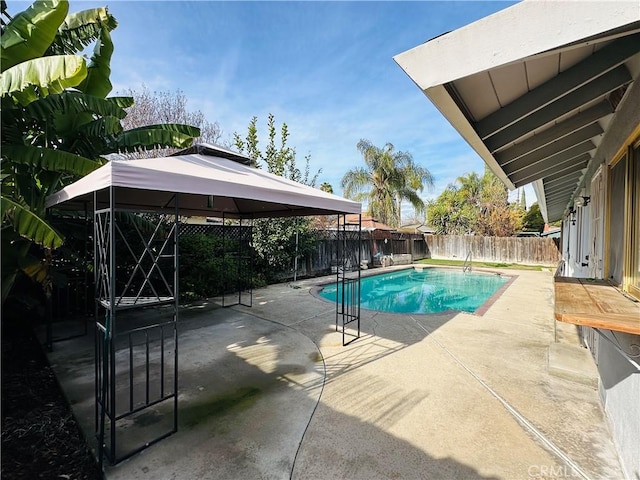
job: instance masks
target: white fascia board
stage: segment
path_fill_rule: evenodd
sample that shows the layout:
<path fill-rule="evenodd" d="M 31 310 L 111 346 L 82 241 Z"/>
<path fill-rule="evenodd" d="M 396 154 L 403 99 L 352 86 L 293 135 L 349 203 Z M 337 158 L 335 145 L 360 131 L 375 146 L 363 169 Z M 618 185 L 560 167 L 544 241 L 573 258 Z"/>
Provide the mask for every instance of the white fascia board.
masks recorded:
<path fill-rule="evenodd" d="M 538 0 L 526 0 L 517 4 L 418 46 L 395 56 L 394 60 L 423 91 L 477 73 L 518 61 L 627 25 L 640 20 L 640 9 L 637 0 L 624 1 Z"/>
<path fill-rule="evenodd" d="M 545 223 L 549 223 L 548 219 L 548 215 L 546 203 L 546 199 L 544 189 L 543 180 L 535 180 L 532 184 L 534 191 L 536 195 L 538 204 Z"/>
<path fill-rule="evenodd" d="M 515 186 L 509 179 L 497 162 L 458 106 L 443 86 L 439 85 L 431 88 L 423 92 L 427 96 L 440 112 L 451 124 L 463 138 L 484 161 L 490 169 L 510 190 L 514 190 Z"/>

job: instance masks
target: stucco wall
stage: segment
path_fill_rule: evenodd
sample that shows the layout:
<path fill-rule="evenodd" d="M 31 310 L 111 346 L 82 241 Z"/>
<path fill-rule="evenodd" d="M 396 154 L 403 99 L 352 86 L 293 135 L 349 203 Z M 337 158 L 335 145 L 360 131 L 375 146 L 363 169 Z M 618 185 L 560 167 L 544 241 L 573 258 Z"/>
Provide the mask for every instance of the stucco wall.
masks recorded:
<path fill-rule="evenodd" d="M 633 479 L 640 478 L 640 370 L 631 362 L 608 341 L 599 334 L 598 339 L 598 368 L 600 376 L 600 394 L 612 431 L 613 437 L 625 471 L 627 478 Z M 633 352 L 633 344 L 640 345 L 640 337 L 618 333 L 614 338 L 610 332 L 604 333 L 615 342 L 619 341 L 624 351 Z"/>

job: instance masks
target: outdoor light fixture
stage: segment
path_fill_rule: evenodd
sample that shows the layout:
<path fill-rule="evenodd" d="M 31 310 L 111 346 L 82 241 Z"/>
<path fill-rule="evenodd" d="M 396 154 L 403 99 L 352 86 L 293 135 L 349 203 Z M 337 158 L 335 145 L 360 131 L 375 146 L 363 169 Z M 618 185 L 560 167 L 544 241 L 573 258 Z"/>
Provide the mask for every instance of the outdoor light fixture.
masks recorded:
<path fill-rule="evenodd" d="M 576 212 L 575 208 L 571 208 L 573 209 L 570 209 L 569 213 L 571 217 L 571 223 L 574 227 L 576 224 Z"/>
<path fill-rule="evenodd" d="M 590 196 L 580 196 L 576 198 L 574 203 L 576 208 L 580 208 L 588 205 L 590 201 Z"/>

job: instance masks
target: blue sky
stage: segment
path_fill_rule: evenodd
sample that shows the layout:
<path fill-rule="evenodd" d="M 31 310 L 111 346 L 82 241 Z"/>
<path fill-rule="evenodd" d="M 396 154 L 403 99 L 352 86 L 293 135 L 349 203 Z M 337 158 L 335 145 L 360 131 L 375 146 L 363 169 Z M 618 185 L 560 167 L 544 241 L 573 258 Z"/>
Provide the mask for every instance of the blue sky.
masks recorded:
<path fill-rule="evenodd" d="M 484 164 L 391 58 L 433 37 L 460 27 L 509 6 L 509 2 L 281 2 L 147 1 L 71 2 L 71 12 L 106 3 L 120 24 L 113 34 L 115 49 L 112 65 L 113 92 L 140 88 L 144 83 L 150 90 L 165 91 L 181 90 L 187 95 L 189 108 L 202 110 L 210 121 L 218 121 L 223 131 L 225 140 L 231 140 L 233 132 L 244 134 L 251 117 L 257 116 L 263 145 L 267 114 L 274 113 L 277 124 L 287 123 L 290 133 L 289 144 L 296 148 L 299 164 L 310 154 L 312 171 L 323 169 L 318 182 L 328 181 L 339 194 L 340 180 L 347 170 L 363 163 L 355 145 L 362 137 L 381 147 L 389 141 L 398 150 L 410 152 L 416 162 L 428 168 L 436 179 L 433 192 L 423 192 L 425 199 L 433 198 L 460 175 L 472 171 L 482 172 Z M 528 204 L 534 200 L 533 191 L 527 191 Z"/>

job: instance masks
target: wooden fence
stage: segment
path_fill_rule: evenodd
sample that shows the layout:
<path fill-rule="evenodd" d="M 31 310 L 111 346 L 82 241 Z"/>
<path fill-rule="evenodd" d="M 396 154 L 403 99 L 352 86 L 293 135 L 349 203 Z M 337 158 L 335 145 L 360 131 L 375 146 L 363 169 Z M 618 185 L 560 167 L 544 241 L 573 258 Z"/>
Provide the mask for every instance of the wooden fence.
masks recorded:
<path fill-rule="evenodd" d="M 428 250 L 423 235 L 394 232 L 380 231 L 369 232 L 364 230 L 361 237 L 360 246 L 361 260 L 368 261 L 370 268 L 374 263 L 374 257 L 379 256 L 406 254 L 411 254 L 413 261 L 428 257 Z M 315 252 L 308 258 L 303 259 L 298 266 L 300 275 L 318 275 L 331 272 L 332 267 L 336 265 L 337 243 L 334 233 L 324 232 L 318 241 Z M 354 266 L 358 251 L 357 240 L 348 240 L 348 250 L 352 253 Z"/>
<path fill-rule="evenodd" d="M 562 258 L 557 244 L 553 238 L 533 237 L 490 237 L 446 235 L 426 235 L 425 238 L 430 257 L 437 259 L 465 259 L 469 251 L 471 251 L 473 260 L 478 261 L 540 265 L 557 265 Z"/>

